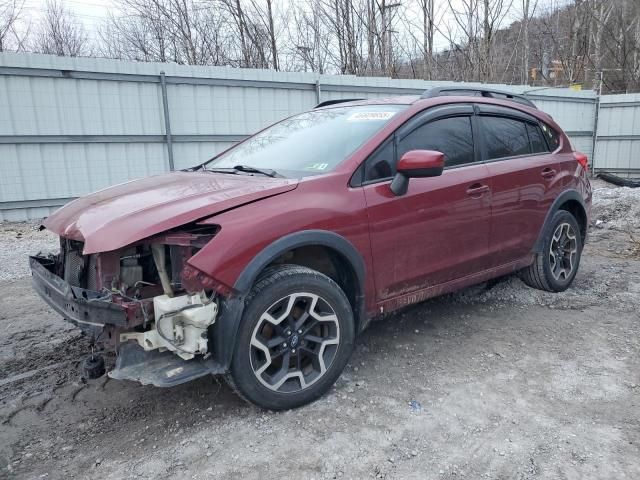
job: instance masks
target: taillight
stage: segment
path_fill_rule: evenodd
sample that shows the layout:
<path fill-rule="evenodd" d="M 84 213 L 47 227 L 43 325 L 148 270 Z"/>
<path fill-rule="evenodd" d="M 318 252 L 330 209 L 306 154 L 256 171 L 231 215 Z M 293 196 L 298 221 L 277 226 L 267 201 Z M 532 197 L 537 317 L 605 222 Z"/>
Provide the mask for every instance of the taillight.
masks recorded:
<path fill-rule="evenodd" d="M 576 161 L 586 170 L 584 171 L 588 171 L 588 158 L 585 154 L 578 152 L 574 152 L 573 154 Z"/>

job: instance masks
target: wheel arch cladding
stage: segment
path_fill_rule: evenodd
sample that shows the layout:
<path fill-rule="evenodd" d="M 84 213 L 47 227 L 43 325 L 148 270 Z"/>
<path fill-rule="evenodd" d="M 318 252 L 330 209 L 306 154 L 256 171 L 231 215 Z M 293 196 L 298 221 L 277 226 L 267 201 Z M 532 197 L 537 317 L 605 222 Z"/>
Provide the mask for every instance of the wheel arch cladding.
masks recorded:
<path fill-rule="evenodd" d="M 577 222 L 580 228 L 580 232 L 583 245 L 584 245 L 586 239 L 588 224 L 587 215 L 584 207 L 582 203 L 574 199 L 570 199 L 565 202 L 559 206 L 558 210 L 563 210 L 567 211 L 573 215 Z"/>
<path fill-rule="evenodd" d="M 572 214 L 576 220 L 580 228 L 582 242 L 583 246 L 586 240 L 588 225 L 588 219 L 583 199 L 580 193 L 575 190 L 566 190 L 559 195 L 555 200 L 547 213 L 546 217 L 533 249 L 534 253 L 540 253 L 543 247 L 547 232 L 551 226 L 551 221 L 555 213 L 560 210 L 565 210 Z"/>
<path fill-rule="evenodd" d="M 294 256 L 293 261 L 286 260 L 290 263 L 314 268 L 314 259 L 304 255 L 295 258 L 295 253 L 310 248 L 319 249 L 330 258 L 338 276 L 334 280 L 344 289 L 353 311 L 356 333 L 366 322 L 364 300 L 366 270 L 364 261 L 360 253 L 347 239 L 333 232 L 322 230 L 305 230 L 287 235 L 273 242 L 257 254 L 246 266 L 234 284 L 234 289 L 238 294 L 222 300 L 221 313 L 223 320 L 214 324 L 212 339 L 218 353 L 217 358 L 227 369 L 231 361 L 235 341 L 245 305 L 245 299 L 259 275 L 265 269 L 291 252 Z"/>

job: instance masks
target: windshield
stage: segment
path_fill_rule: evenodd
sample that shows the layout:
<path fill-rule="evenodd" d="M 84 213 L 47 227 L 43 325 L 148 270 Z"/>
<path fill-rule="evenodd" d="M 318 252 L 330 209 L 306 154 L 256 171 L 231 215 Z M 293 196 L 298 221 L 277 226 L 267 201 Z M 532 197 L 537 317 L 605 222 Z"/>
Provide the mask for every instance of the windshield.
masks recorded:
<path fill-rule="evenodd" d="M 206 165 L 207 169 L 230 168 L 240 165 L 253 168 L 275 170 L 279 175 L 299 177 L 329 172 L 333 169 L 386 124 L 398 112 L 407 107 L 403 105 L 367 105 L 335 108 L 311 111 L 289 118 L 270 127 L 217 157 Z"/>

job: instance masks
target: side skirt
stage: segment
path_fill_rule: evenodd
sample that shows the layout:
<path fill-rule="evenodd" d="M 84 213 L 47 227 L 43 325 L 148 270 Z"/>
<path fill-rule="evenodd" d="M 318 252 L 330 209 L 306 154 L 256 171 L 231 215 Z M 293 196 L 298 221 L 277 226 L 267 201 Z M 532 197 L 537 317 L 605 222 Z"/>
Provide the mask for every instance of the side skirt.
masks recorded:
<path fill-rule="evenodd" d="M 413 304 L 448 293 L 501 276 L 513 273 L 530 265 L 533 260 L 533 253 L 520 260 L 486 270 L 444 283 L 422 289 L 383 301 L 377 304 L 377 310 L 376 314 L 384 313 L 388 313 Z"/>

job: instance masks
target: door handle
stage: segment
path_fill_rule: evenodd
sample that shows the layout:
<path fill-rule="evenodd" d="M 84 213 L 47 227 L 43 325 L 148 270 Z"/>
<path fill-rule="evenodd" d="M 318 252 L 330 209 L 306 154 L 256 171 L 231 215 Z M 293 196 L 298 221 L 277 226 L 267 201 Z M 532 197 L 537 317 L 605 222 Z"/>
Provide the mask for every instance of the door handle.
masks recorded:
<path fill-rule="evenodd" d="M 547 167 L 542 170 L 541 175 L 543 178 L 548 179 L 554 178 L 556 174 L 556 170 L 552 169 Z"/>
<path fill-rule="evenodd" d="M 476 197 L 476 198 L 480 196 L 485 193 L 489 192 L 489 186 L 478 183 L 475 183 L 468 187 L 467 191 L 466 191 L 469 196 Z"/>

